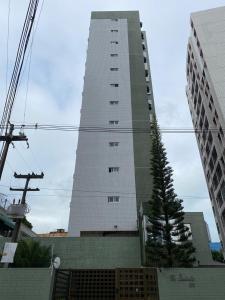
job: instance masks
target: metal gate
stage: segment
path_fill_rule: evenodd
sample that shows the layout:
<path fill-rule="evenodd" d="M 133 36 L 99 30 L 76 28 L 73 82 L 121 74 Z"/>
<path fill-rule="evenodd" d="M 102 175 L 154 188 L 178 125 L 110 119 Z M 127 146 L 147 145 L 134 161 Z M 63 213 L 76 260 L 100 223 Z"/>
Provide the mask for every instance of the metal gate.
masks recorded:
<path fill-rule="evenodd" d="M 155 268 L 125 268 L 121 269 L 87 269 L 65 270 L 57 270 L 55 276 L 55 282 L 53 292 L 53 300 L 159 300 L 158 293 L 157 272 Z"/>

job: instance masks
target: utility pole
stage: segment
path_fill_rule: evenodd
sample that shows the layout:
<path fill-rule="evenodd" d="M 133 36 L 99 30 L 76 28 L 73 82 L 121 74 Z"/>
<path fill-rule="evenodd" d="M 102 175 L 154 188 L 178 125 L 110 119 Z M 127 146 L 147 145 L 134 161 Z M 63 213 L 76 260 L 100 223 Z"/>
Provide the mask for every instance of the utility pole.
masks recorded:
<path fill-rule="evenodd" d="M 24 134 L 18 135 L 13 135 L 14 127 L 14 125 L 12 124 L 10 124 L 9 133 L 7 133 L 3 136 L 0 136 L 0 141 L 4 142 L 4 144 L 0 158 L 0 179 L 1 179 L 4 167 L 6 160 L 6 159 L 8 152 L 9 147 L 12 142 L 17 141 L 28 141 L 28 139 Z"/>
<path fill-rule="evenodd" d="M 21 205 L 25 205 L 26 203 L 26 196 L 27 192 L 34 191 L 39 191 L 39 188 L 29 188 L 28 186 L 31 179 L 43 179 L 44 175 L 43 171 L 40 175 L 32 173 L 34 172 L 25 175 L 19 174 L 18 175 L 15 171 L 14 176 L 15 178 L 22 179 L 26 179 L 25 187 L 23 188 L 10 188 L 11 191 L 21 191 L 23 192 L 22 196 Z M 19 236 L 20 228 L 22 221 L 22 219 L 20 218 L 16 220 L 16 223 L 13 232 L 11 242 L 17 242 Z"/>

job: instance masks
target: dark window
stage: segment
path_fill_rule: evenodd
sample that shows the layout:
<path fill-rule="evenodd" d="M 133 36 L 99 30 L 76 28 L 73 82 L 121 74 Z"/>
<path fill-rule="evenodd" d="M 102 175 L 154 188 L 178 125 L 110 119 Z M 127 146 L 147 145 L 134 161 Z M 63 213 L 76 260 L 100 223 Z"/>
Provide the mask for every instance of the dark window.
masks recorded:
<path fill-rule="evenodd" d="M 114 202 L 118 203 L 119 202 L 119 198 L 121 197 L 118 196 L 108 196 L 108 203 L 113 203 Z"/>
<path fill-rule="evenodd" d="M 112 147 L 118 147 L 119 146 L 119 142 L 109 142 L 109 146 Z"/>
<path fill-rule="evenodd" d="M 216 175 L 217 174 L 214 174 L 213 179 L 213 185 L 214 189 L 217 189 L 219 182 L 218 183 L 218 179 Z"/>
<path fill-rule="evenodd" d="M 203 107 L 202 105 L 201 114 L 201 115 L 204 120 L 205 112 L 204 105 Z"/>
<path fill-rule="evenodd" d="M 215 165 L 217 158 L 217 152 L 214 146 L 212 152 L 212 158 Z"/>
<path fill-rule="evenodd" d="M 114 100 L 113 100 L 109 102 L 111 105 L 117 105 L 119 102 L 120 101 Z"/>
<path fill-rule="evenodd" d="M 198 86 L 198 83 L 196 82 L 195 88 L 195 92 L 198 93 L 198 88 L 199 90 Z"/>
<path fill-rule="evenodd" d="M 211 158 L 209 162 L 210 171 L 213 172 L 214 166 L 214 164 L 212 158 Z"/>
<path fill-rule="evenodd" d="M 112 41 L 109 43 L 114 44 L 119 44 L 119 42 L 117 41 Z"/>
<path fill-rule="evenodd" d="M 208 143 L 206 145 L 206 153 L 208 157 L 209 155 L 210 149 Z"/>
<path fill-rule="evenodd" d="M 119 87 L 119 84 L 117 83 L 111 83 L 110 86 L 115 87 Z"/>
<path fill-rule="evenodd" d="M 211 148 L 212 143 L 213 139 L 211 131 L 209 131 L 208 139 L 209 147 Z"/>
<path fill-rule="evenodd" d="M 225 226 L 225 208 L 222 213 L 221 218 L 224 228 Z"/>
<path fill-rule="evenodd" d="M 112 57 L 118 57 L 118 54 L 117 53 L 113 53 L 109 55 Z"/>
<path fill-rule="evenodd" d="M 215 115 L 216 119 L 218 119 L 218 115 L 216 109 L 215 111 Z"/>
<path fill-rule="evenodd" d="M 224 133 L 222 127 L 220 125 L 219 131 L 222 137 L 223 136 L 224 138 Z"/>
<path fill-rule="evenodd" d="M 109 123 L 111 125 L 118 125 L 119 121 L 117 120 L 110 120 Z"/>
<path fill-rule="evenodd" d="M 218 133 L 218 138 L 221 145 L 222 143 L 222 139 L 220 133 Z"/>
<path fill-rule="evenodd" d="M 222 170 L 219 163 L 218 164 L 215 172 L 218 180 L 219 183 L 222 177 Z"/>
<path fill-rule="evenodd" d="M 225 182 L 223 181 L 221 186 L 218 192 L 216 199 L 219 206 L 220 208 L 223 204 L 224 201 L 225 203 Z"/>
<path fill-rule="evenodd" d="M 110 68 L 110 71 L 118 71 L 120 69 L 118 68 L 112 67 L 114 68 Z"/>
<path fill-rule="evenodd" d="M 118 32 L 118 30 L 116 29 L 112 29 L 111 32 Z"/>
<path fill-rule="evenodd" d="M 108 169 L 109 173 L 115 172 L 119 172 L 119 167 L 109 167 Z"/>

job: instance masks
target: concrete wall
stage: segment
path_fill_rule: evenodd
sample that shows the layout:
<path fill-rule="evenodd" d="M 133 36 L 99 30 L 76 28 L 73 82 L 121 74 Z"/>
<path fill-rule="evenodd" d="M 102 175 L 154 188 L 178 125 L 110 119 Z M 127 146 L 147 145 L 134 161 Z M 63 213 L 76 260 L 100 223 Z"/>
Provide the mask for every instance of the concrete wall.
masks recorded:
<path fill-rule="evenodd" d="M 25 269 L 21 268 L 19 269 L 11 268 L 6 269 L 0 269 L 0 299 L 3 300 L 50 300 L 51 282 L 51 273 L 49 269 L 28 269 L 30 268 Z"/>
<path fill-rule="evenodd" d="M 225 300 L 225 268 L 185 268 L 175 268 L 173 269 L 164 269 L 158 270 L 158 276 L 159 292 L 160 300 Z"/>
<path fill-rule="evenodd" d="M 203 214 L 202 212 L 185 212 L 184 221 L 185 224 L 189 224 L 191 225 L 192 237 L 192 241 L 194 246 L 196 250 L 195 255 L 196 259 L 196 263 L 200 265 L 210 265 L 214 264 L 211 253 L 206 225 Z"/>
<path fill-rule="evenodd" d="M 139 238 L 137 237 L 115 237 L 111 238 L 103 237 L 82 237 L 80 238 L 41 238 L 40 240 L 46 245 L 53 245 L 54 249 L 54 254 L 61 258 L 61 268 L 79 268 L 83 269 L 87 268 L 93 268 L 102 269 L 124 267 L 122 268 L 131 267 L 141 267 L 140 249 Z"/>
<path fill-rule="evenodd" d="M 35 240 L 39 240 L 43 245 L 52 246 L 53 248 L 54 255 L 61 257 L 61 268 L 101 268 L 115 268 L 124 267 L 122 268 L 131 267 L 140 267 L 141 265 L 139 237 L 83 237 L 79 238 L 65 237 L 54 237 L 50 238 L 34 238 Z M 8 240 L 2 237 L 0 240 L 0 250 L 4 248 L 4 243 Z"/>

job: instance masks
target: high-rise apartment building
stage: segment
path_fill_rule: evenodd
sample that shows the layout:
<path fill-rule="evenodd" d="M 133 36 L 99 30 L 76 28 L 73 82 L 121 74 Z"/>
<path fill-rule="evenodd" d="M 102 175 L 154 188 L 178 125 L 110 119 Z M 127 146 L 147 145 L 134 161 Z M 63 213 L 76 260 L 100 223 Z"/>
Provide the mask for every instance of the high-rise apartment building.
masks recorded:
<path fill-rule="evenodd" d="M 212 9 L 191 14 L 191 33 L 188 44 L 187 63 L 187 96 L 193 122 L 194 128 L 196 128 L 196 135 L 201 158 L 210 196 L 213 211 L 215 218 L 218 231 L 224 250 L 225 244 L 225 7 Z"/>
<path fill-rule="evenodd" d="M 151 181 L 149 168 L 150 160 L 150 137 L 148 132 L 153 111 L 153 97 L 146 37 L 145 32 L 142 31 L 138 11 L 111 12 L 93 12 L 91 18 L 83 92 L 79 135 L 76 156 L 76 165 L 75 170 L 69 222 L 69 236 L 106 235 L 137 235 L 139 226 L 138 218 L 141 201 L 148 201 L 151 190 Z"/>

